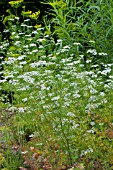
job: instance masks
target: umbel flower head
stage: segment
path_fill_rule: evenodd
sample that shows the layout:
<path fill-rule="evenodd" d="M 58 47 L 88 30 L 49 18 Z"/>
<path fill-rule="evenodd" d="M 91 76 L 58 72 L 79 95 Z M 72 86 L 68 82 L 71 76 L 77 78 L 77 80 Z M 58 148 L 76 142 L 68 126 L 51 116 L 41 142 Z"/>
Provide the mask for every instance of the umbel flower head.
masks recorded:
<path fill-rule="evenodd" d="M 17 1 L 13 1 L 7 2 L 13 7 L 18 8 L 19 6 L 24 0 L 19 0 Z"/>

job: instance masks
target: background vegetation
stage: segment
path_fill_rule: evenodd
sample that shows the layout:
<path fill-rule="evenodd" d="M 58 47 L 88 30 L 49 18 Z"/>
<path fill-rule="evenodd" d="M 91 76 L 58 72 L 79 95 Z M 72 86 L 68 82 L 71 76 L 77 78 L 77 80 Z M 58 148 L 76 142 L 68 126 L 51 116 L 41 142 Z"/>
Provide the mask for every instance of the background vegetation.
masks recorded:
<path fill-rule="evenodd" d="M 65 0 L 33 1 L 17 0 L 19 1 L 8 1 L 0 2 L 2 10 L 0 14 L 0 29 L 1 33 L 0 40 L 0 73 L 1 77 L 0 84 L 0 110 L 1 114 L 0 119 L 0 130 L 1 144 L 0 165 L 2 170 L 50 170 L 112 170 L 113 168 L 113 87 L 113 60 L 112 56 L 113 32 L 113 13 L 112 8 L 113 4 L 112 0 L 91 0 L 87 1 L 77 0 L 79 1 Z"/>

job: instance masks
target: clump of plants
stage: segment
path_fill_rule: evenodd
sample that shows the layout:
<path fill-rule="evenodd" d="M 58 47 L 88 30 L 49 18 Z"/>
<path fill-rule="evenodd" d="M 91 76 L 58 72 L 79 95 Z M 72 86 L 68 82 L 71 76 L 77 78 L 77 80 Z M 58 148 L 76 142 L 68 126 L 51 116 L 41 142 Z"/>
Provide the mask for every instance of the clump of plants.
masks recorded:
<path fill-rule="evenodd" d="M 7 98 L 4 99 L 4 95 L 1 96 L 1 106 L 2 114 L 1 119 L 3 123 L 1 127 L 1 133 L 3 140 L 1 144 L 3 154 L 0 155 L 0 163 L 2 169 L 17 169 L 24 170 L 29 169 L 36 170 L 40 169 L 45 170 L 53 169 L 57 170 L 88 169 L 112 169 L 113 165 L 112 140 L 113 142 L 113 89 L 113 66 L 111 57 L 109 52 L 104 52 L 104 47 L 100 39 L 92 38 L 92 29 L 91 24 L 95 21 L 99 22 L 99 18 L 96 18 L 99 13 L 100 9 L 99 3 L 105 5 L 103 1 L 95 3 L 89 1 L 85 4 L 79 2 L 74 4 L 69 1 L 53 1 L 48 2 L 53 8 L 54 14 L 53 18 L 49 22 L 53 24 L 54 28 L 53 33 L 46 20 L 46 16 L 44 19 L 46 25 L 44 27 L 40 25 L 30 25 L 33 19 L 38 20 L 38 16 L 40 12 L 32 14 L 35 17 L 31 17 L 32 11 L 30 13 L 22 12 L 25 18 L 21 24 L 19 16 L 10 14 L 5 18 L 4 25 L 7 21 L 5 33 L 10 32 L 10 41 L 6 37 L 1 43 L 1 50 L 5 57 L 0 63 L 3 68 L 0 89 L 6 91 L 12 91 L 14 96 L 11 96 L 12 102 Z M 101 34 L 100 30 L 95 25 L 95 33 Z M 90 16 L 90 12 L 95 20 L 91 21 Z M 75 17 L 74 9 L 77 14 L 75 23 Z M 16 5 L 12 0 L 10 4 Z M 100 7 L 104 10 L 106 6 Z M 18 1 L 18 5 L 23 2 Z"/>

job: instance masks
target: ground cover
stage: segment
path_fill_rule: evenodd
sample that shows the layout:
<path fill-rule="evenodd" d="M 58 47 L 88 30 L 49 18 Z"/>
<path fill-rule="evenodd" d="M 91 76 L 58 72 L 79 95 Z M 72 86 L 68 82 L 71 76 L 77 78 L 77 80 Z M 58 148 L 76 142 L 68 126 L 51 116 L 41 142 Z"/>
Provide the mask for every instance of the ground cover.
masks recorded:
<path fill-rule="evenodd" d="M 96 48 L 98 44 L 93 40 L 87 40 L 88 45 L 84 52 L 84 42 L 78 40 L 71 37 L 66 38 L 66 34 L 71 32 L 64 32 L 61 37 L 62 26 L 57 24 L 57 40 L 52 37 L 54 37 L 50 31 L 40 25 L 30 26 L 31 18 L 25 19 L 20 24 L 19 17 L 10 14 L 7 18 L 9 26 L 4 29 L 4 33 L 10 32 L 10 41 L 5 38 L 1 43 L 0 49 L 5 56 L 1 63 L 3 69 L 1 72 L 2 78 L 0 81 L 0 88 L 1 90 L 13 92 L 10 96 L 11 100 L 7 96 L 1 95 L 0 112 L 1 112 L 0 123 L 1 150 L 0 161 L 1 169 L 8 170 L 16 169 L 23 170 L 78 170 L 112 170 L 113 168 L 113 113 L 113 63 L 112 63 L 108 53 L 103 52 L 100 48 Z M 60 32 L 58 32 L 58 28 L 61 28 Z"/>

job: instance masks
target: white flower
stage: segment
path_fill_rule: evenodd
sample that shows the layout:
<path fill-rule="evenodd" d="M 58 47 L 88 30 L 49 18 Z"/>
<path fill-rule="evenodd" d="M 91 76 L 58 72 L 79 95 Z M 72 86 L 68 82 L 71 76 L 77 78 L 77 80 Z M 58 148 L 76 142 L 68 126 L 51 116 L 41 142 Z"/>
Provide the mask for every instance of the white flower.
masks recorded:
<path fill-rule="evenodd" d="M 0 49 L 3 49 L 3 46 L 0 46 Z M 1 57 L 0 56 L 0 58 L 1 58 Z M 3 58 L 3 57 L 2 56 L 2 58 Z"/>
<path fill-rule="evenodd" d="M 74 96 L 72 97 L 76 98 L 80 98 L 81 96 L 77 93 L 76 93 L 72 95 Z"/>
<path fill-rule="evenodd" d="M 75 61 L 72 63 L 76 64 L 79 64 L 80 62 L 80 60 Z"/>
<path fill-rule="evenodd" d="M 47 88 L 43 83 L 41 86 L 41 90 L 43 90 L 47 89 Z"/>
<path fill-rule="evenodd" d="M 10 31 L 5 29 L 2 31 L 6 33 Z"/>
<path fill-rule="evenodd" d="M 32 54 L 32 52 L 27 52 L 27 54 Z"/>
<path fill-rule="evenodd" d="M 15 19 L 19 20 L 19 17 L 15 17 Z"/>
<path fill-rule="evenodd" d="M 17 33 L 15 32 L 10 33 L 13 35 L 14 35 Z"/>
<path fill-rule="evenodd" d="M 75 54 L 71 53 L 73 54 L 70 54 L 71 57 L 75 56 Z"/>
<path fill-rule="evenodd" d="M 113 76 L 110 75 L 109 78 L 113 79 Z"/>
<path fill-rule="evenodd" d="M 72 44 L 74 45 L 81 45 L 81 44 L 76 42 L 74 43 Z"/>
<path fill-rule="evenodd" d="M 100 92 L 101 97 L 102 96 L 105 96 L 105 93 L 104 92 Z"/>
<path fill-rule="evenodd" d="M 30 19 L 26 19 L 26 20 L 23 21 L 26 22 L 30 21 Z"/>
<path fill-rule="evenodd" d="M 17 39 L 21 37 L 17 36 L 19 35 L 15 36 L 16 39 L 17 37 Z"/>
<path fill-rule="evenodd" d="M 104 55 L 102 56 L 107 56 L 109 54 L 105 53 L 98 53 L 100 56 Z"/>
<path fill-rule="evenodd" d="M 24 91 L 30 89 L 30 87 L 28 86 L 26 86 L 22 88 L 18 88 L 17 91 Z"/>
<path fill-rule="evenodd" d="M 17 60 L 23 60 L 26 56 L 27 55 L 22 55 L 18 57 Z"/>
<path fill-rule="evenodd" d="M 75 115 L 71 112 L 69 112 L 68 111 L 67 116 L 74 117 Z"/>
<path fill-rule="evenodd" d="M 19 131 L 19 134 L 22 135 L 24 134 L 24 131 Z"/>
<path fill-rule="evenodd" d="M 36 50 L 31 51 L 35 53 L 38 52 L 37 48 Z"/>
<path fill-rule="evenodd" d="M 93 126 L 95 125 L 95 122 L 90 122 L 90 125 Z"/>
<path fill-rule="evenodd" d="M 59 55 L 60 53 L 61 52 L 57 52 L 56 55 Z"/>
<path fill-rule="evenodd" d="M 31 138 L 35 135 L 32 134 L 28 136 L 30 137 Z"/>
<path fill-rule="evenodd" d="M 96 94 L 98 91 L 92 88 L 91 90 L 90 88 L 90 93 L 92 94 Z M 92 99 L 94 99 L 94 96 L 91 96 Z"/>
<path fill-rule="evenodd" d="M 32 34 L 38 34 L 38 32 L 36 31 L 32 31 Z"/>
<path fill-rule="evenodd" d="M 90 53 L 94 55 L 97 55 L 97 51 L 94 49 L 90 49 L 86 52 L 89 53 Z"/>
<path fill-rule="evenodd" d="M 36 41 L 41 42 L 47 40 L 43 38 L 44 39 L 39 39 Z"/>
<path fill-rule="evenodd" d="M 14 21 L 14 19 L 12 18 L 7 19 L 10 21 Z"/>
<path fill-rule="evenodd" d="M 18 64 L 23 65 L 27 64 L 27 62 L 25 61 L 23 61 Z"/>
<path fill-rule="evenodd" d="M 81 155 L 79 156 L 83 156 L 87 154 L 88 153 L 90 153 L 94 151 L 92 150 L 94 149 L 90 148 L 86 150 L 82 150 Z"/>
<path fill-rule="evenodd" d="M 104 99 L 100 102 L 103 103 L 107 103 L 107 101 L 108 100 Z"/>
<path fill-rule="evenodd" d="M 16 41 L 15 44 L 16 45 L 20 45 L 20 41 Z"/>
<path fill-rule="evenodd" d="M 88 42 L 95 43 L 95 41 L 91 40 Z"/>
<path fill-rule="evenodd" d="M 58 39 L 57 42 L 62 42 L 62 39 Z"/>
<path fill-rule="evenodd" d="M 3 83 L 8 81 L 5 79 L 1 80 L 0 79 L 0 83 Z"/>
<path fill-rule="evenodd" d="M 74 124 L 72 127 L 72 129 L 75 129 L 81 125 L 77 124 Z"/>
<path fill-rule="evenodd" d="M 24 46 L 22 47 L 24 48 L 28 48 L 30 46 L 26 45 Z"/>
<path fill-rule="evenodd" d="M 23 99 L 21 100 L 25 102 L 29 99 L 25 98 Z"/>
<path fill-rule="evenodd" d="M 60 96 L 55 96 L 57 97 L 54 97 L 50 100 L 54 101 L 58 101 L 56 100 L 60 99 Z"/>
<path fill-rule="evenodd" d="M 10 83 L 14 85 L 17 85 L 18 83 L 18 81 L 16 80 L 9 80 L 9 84 Z"/>
<path fill-rule="evenodd" d="M 34 26 L 28 26 L 27 24 L 27 28 L 32 28 Z"/>
<path fill-rule="evenodd" d="M 26 34 L 28 35 L 24 35 L 27 37 L 31 37 L 31 34 Z"/>
<path fill-rule="evenodd" d="M 13 106 L 9 108 L 8 111 L 14 112 L 18 109 L 17 108 Z"/>
<path fill-rule="evenodd" d="M 99 67 L 98 66 L 100 65 L 95 64 L 95 65 L 90 66 L 93 68 Z"/>
<path fill-rule="evenodd" d="M 9 60 L 4 62 L 7 64 L 15 64 L 13 63 L 17 60 L 15 58 L 11 57 L 10 57 L 7 59 Z"/>
<path fill-rule="evenodd" d="M 24 108 L 20 107 L 18 109 L 19 112 L 23 113 L 25 110 Z"/>
<path fill-rule="evenodd" d="M 62 47 L 65 49 L 70 49 L 70 45 L 68 45 L 66 46 Z"/>
<path fill-rule="evenodd" d="M 31 46 L 29 47 L 33 47 L 37 45 L 33 43 L 29 45 Z"/>
<path fill-rule="evenodd" d="M 24 35 L 26 33 L 22 32 L 19 32 L 19 35 Z"/>
<path fill-rule="evenodd" d="M 21 152 L 22 155 L 24 155 L 29 152 L 27 151 Z"/>
<path fill-rule="evenodd" d="M 28 26 L 26 24 L 22 23 L 21 26 L 23 27 Z"/>
<path fill-rule="evenodd" d="M 47 64 L 47 62 L 45 61 L 41 61 L 40 59 L 40 61 L 35 63 L 31 63 L 30 66 L 33 68 L 40 66 L 48 65 Z"/>
<path fill-rule="evenodd" d="M 106 74 L 111 72 L 111 68 L 107 68 L 107 69 L 102 71 L 101 74 L 104 75 L 108 75 Z"/>
<path fill-rule="evenodd" d="M 91 60 L 86 60 L 86 63 L 91 63 Z"/>

